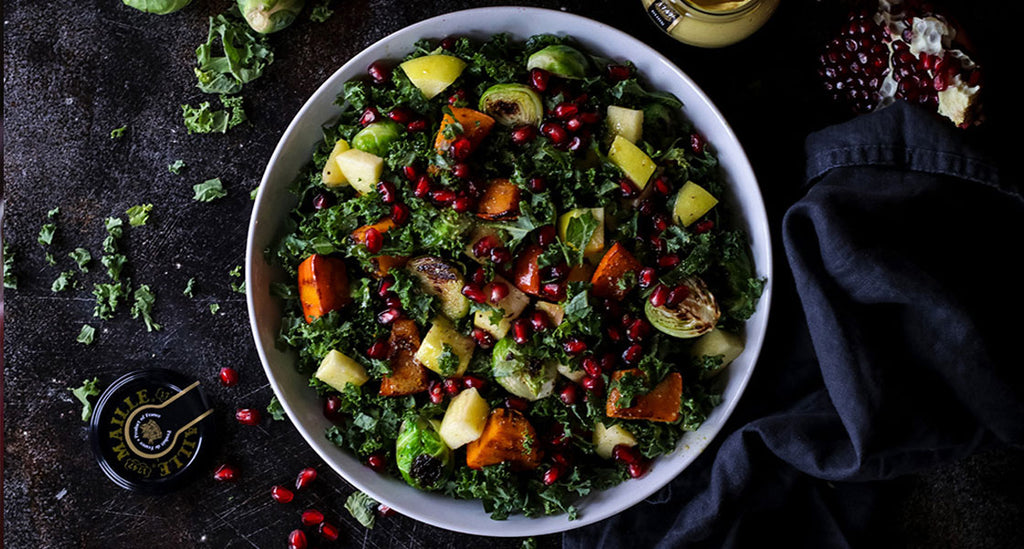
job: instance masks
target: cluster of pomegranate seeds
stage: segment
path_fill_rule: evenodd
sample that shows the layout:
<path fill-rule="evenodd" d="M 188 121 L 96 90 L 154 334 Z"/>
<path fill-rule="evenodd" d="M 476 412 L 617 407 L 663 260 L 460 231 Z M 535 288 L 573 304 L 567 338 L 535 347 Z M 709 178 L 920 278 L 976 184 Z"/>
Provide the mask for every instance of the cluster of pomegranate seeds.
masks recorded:
<path fill-rule="evenodd" d="M 633 478 L 638 478 L 644 475 L 648 470 L 650 466 L 650 461 L 643 457 L 637 449 L 633 447 L 620 444 L 613 447 L 612 457 L 617 461 L 626 465 L 629 475 Z"/>
<path fill-rule="evenodd" d="M 886 34 L 884 28 L 874 21 L 871 13 L 859 13 L 846 25 L 840 34 L 827 44 L 826 51 L 820 57 L 819 73 L 823 79 L 825 88 L 831 95 L 832 99 L 847 104 L 857 113 L 869 112 L 881 101 L 880 88 L 889 70 L 889 51 L 884 41 Z"/>

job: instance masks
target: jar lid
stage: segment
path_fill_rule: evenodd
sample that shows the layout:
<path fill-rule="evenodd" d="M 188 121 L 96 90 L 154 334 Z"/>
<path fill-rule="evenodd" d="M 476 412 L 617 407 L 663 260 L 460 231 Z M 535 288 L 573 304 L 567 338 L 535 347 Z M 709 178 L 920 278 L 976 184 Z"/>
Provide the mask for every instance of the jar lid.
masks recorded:
<path fill-rule="evenodd" d="M 105 474 L 119 486 L 134 491 L 156 494 L 165 493 L 180 487 L 197 473 L 210 450 L 214 433 L 213 410 L 199 387 L 199 381 L 190 379 L 179 372 L 165 369 L 146 369 L 129 373 L 115 380 L 98 398 L 90 423 L 90 434 L 94 455 Z"/>

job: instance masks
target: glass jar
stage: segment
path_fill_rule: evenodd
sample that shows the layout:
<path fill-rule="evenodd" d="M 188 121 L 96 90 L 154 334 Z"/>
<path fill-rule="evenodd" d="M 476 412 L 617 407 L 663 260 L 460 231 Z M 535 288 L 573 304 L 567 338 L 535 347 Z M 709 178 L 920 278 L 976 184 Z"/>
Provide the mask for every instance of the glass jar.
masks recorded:
<path fill-rule="evenodd" d="M 647 12 L 658 27 L 674 38 L 684 43 L 700 47 L 713 48 L 727 46 L 745 39 L 764 25 L 778 6 L 779 0 L 641 0 Z"/>

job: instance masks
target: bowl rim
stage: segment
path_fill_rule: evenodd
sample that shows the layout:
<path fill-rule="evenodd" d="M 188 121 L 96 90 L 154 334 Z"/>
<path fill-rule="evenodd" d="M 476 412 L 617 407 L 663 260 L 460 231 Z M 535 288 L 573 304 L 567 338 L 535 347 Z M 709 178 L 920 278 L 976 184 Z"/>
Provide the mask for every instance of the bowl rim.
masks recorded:
<path fill-rule="evenodd" d="M 246 247 L 246 301 L 251 333 L 267 379 L 294 427 L 325 463 L 355 488 L 411 518 L 432 526 L 466 534 L 499 537 L 521 537 L 559 533 L 589 525 L 629 509 L 663 488 L 685 470 L 719 434 L 745 392 L 753 373 L 765 336 L 770 308 L 773 280 L 773 250 L 766 210 L 758 182 L 741 143 L 730 126 L 702 89 L 685 73 L 661 53 L 637 38 L 609 25 L 580 15 L 552 9 L 521 6 L 491 6 L 453 11 L 427 18 L 392 32 L 357 52 L 324 80 L 303 104 L 282 134 L 265 168 L 255 199 L 248 228 Z M 589 511 L 573 521 L 564 514 L 519 520 L 494 521 L 479 507 L 490 528 L 468 525 L 457 518 L 443 520 L 412 510 L 400 501 L 383 501 L 376 490 L 342 468 L 326 450 L 323 432 L 315 432 L 298 421 L 299 416 L 287 398 L 273 372 L 259 330 L 254 293 L 253 266 L 264 250 L 254 248 L 254 239 L 266 190 L 274 167 L 318 98 L 325 93 L 335 97 L 344 80 L 340 77 L 370 52 L 379 49 L 396 38 L 419 33 L 444 24 L 446 19 L 497 16 L 534 16 L 540 19 L 555 17 L 589 26 L 591 30 L 605 33 L 602 41 L 625 42 L 649 56 L 649 61 L 658 64 L 695 93 L 701 104 L 698 108 L 709 113 L 727 141 L 733 143 L 739 154 L 730 160 L 751 184 L 745 193 L 755 207 L 748 214 L 748 236 L 753 247 L 755 241 L 760 242 L 761 261 L 755 263 L 766 282 L 754 316 L 746 323 L 746 353 L 750 353 L 750 366 L 736 383 L 735 398 L 722 403 L 713 411 L 722 417 L 711 429 L 698 429 L 697 451 L 678 455 L 683 439 L 673 453 L 661 457 L 656 461 L 669 461 L 671 472 L 662 481 L 641 490 L 631 490 L 625 501 L 598 511 Z M 624 485 L 587 495 L 583 501 Z M 472 501 L 443 497 L 452 502 Z M 693 104 L 684 106 L 684 111 L 693 110 Z M 547 32 L 542 27 L 532 34 Z"/>

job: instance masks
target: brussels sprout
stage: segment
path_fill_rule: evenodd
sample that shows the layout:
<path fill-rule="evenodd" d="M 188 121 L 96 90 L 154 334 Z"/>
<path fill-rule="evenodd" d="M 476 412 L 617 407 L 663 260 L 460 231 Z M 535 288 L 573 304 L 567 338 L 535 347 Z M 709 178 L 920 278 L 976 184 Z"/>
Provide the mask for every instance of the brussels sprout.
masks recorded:
<path fill-rule="evenodd" d="M 405 419 L 402 424 L 396 442 L 396 456 L 397 466 L 402 476 L 409 485 L 422 490 L 434 490 L 442 487 L 451 472 L 453 466 L 451 450 L 445 443 L 432 422 L 420 416 L 412 416 Z"/>
<path fill-rule="evenodd" d="M 688 278 L 681 283 L 689 288 L 689 295 L 673 308 L 667 305 L 657 306 L 651 304 L 650 300 L 645 301 L 645 315 L 654 327 L 666 334 L 680 338 L 692 338 L 705 334 L 714 328 L 720 316 L 720 311 L 715 298 L 700 278 Z"/>
<path fill-rule="evenodd" d="M 259 33 L 268 34 L 282 30 L 292 24 L 304 6 L 305 0 L 238 0 L 238 8 L 251 28 Z"/>
<path fill-rule="evenodd" d="M 395 139 L 399 137 L 400 125 L 390 120 L 386 120 L 369 124 L 353 136 L 351 144 L 352 147 L 381 157 L 386 157 L 388 153 L 388 147 Z"/>
<path fill-rule="evenodd" d="M 554 75 L 568 79 L 582 79 L 587 76 L 589 64 L 587 57 L 578 50 L 566 45 L 550 45 L 532 54 L 527 61 L 527 69 L 530 70 L 535 68 L 542 69 Z"/>
<path fill-rule="evenodd" d="M 509 336 L 501 340 L 494 346 L 493 353 L 492 374 L 497 382 L 511 394 L 533 401 L 549 396 L 553 393 L 558 372 L 556 363 L 552 361 L 543 361 L 539 359 L 527 356 L 522 347 L 515 343 Z"/>
<path fill-rule="evenodd" d="M 506 126 L 531 125 L 539 125 L 543 117 L 544 111 L 544 106 L 540 96 L 530 87 L 522 84 L 512 83 L 508 84 L 496 84 L 487 89 L 480 98 L 479 109 L 490 115 L 499 123 Z"/>
<path fill-rule="evenodd" d="M 128 6 L 144 12 L 163 15 L 177 12 L 190 4 L 192 0 L 123 0 L 123 3 Z"/>

